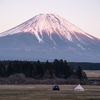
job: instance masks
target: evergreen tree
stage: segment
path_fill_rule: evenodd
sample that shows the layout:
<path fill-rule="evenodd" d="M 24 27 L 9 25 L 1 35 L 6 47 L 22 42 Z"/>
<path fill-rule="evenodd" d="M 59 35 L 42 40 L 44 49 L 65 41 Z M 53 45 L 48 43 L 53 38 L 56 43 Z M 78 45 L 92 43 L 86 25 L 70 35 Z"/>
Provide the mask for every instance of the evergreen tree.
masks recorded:
<path fill-rule="evenodd" d="M 1 62 L 0 65 L 0 77 L 5 77 L 6 75 L 6 70 L 3 64 Z"/>
<path fill-rule="evenodd" d="M 80 66 L 79 66 L 75 73 L 76 73 L 76 74 L 81 81 L 82 78 L 82 70 Z"/>
<path fill-rule="evenodd" d="M 13 74 L 14 71 L 13 68 L 11 61 L 9 61 L 7 70 L 7 74 L 8 76 Z"/>

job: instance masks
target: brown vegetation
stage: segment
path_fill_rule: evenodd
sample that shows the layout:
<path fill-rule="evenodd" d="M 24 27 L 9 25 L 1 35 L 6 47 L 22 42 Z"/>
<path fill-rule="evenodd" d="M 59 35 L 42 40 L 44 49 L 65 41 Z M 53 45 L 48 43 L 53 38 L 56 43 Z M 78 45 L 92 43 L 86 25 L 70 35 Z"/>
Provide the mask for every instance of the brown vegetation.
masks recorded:
<path fill-rule="evenodd" d="M 60 89 L 60 91 L 52 91 L 52 86 L 54 85 L 0 85 L 0 100 L 100 100 L 100 86 L 96 86 L 82 85 L 82 87 L 86 90 L 84 91 L 79 92 L 81 91 L 78 91 L 77 92 L 75 91 L 72 90 L 78 85 L 59 85 Z"/>

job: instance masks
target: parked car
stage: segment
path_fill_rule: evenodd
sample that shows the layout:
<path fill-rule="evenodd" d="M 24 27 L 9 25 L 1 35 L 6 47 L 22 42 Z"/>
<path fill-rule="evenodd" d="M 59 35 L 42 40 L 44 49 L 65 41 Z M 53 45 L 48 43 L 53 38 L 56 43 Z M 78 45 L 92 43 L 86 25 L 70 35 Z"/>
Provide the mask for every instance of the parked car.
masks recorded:
<path fill-rule="evenodd" d="M 59 91 L 60 90 L 59 86 L 55 85 L 53 88 L 53 90 L 58 90 Z"/>

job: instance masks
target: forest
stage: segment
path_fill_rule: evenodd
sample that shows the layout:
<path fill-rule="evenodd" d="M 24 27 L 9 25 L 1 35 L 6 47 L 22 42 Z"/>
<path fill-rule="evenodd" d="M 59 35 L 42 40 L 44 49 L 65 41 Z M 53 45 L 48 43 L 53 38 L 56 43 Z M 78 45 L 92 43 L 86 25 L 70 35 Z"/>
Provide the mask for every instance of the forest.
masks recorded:
<path fill-rule="evenodd" d="M 20 73 L 26 74 L 25 75 L 26 77 L 37 78 L 35 79 L 46 78 L 55 78 L 53 77 L 61 78 L 65 78 L 65 79 L 73 75 L 74 76 L 81 78 L 79 79 L 86 77 L 82 70 L 80 66 L 78 68 L 75 72 L 74 69 L 71 65 L 68 65 L 67 61 L 59 60 L 55 59 L 52 63 L 47 60 L 46 62 L 41 62 L 38 60 L 37 62 L 23 61 L 10 61 L 0 62 L 0 77 L 7 77 L 13 74 Z M 79 75 L 78 70 L 80 70 L 80 74 L 81 74 L 83 75 Z"/>
<path fill-rule="evenodd" d="M 82 82 L 83 80 L 87 80 L 87 76 L 85 72 L 83 72 L 82 68 L 81 70 L 81 66 L 78 66 L 77 69 L 74 69 L 74 67 L 68 64 L 69 63 L 65 60 L 63 61 L 62 59 L 60 60 L 55 59 L 53 62 L 49 62 L 48 60 L 45 62 L 40 62 L 39 60 L 37 61 L 0 61 L 0 78 L 4 78 L 9 79 L 13 81 L 16 79 L 16 76 L 18 80 L 23 80 L 25 78 L 29 78 L 38 80 L 53 79 L 76 79 Z M 15 82 L 11 82 L 13 83 Z"/>
<path fill-rule="evenodd" d="M 100 70 L 100 63 L 96 63 L 86 62 L 69 62 L 67 63 L 75 68 L 73 69 L 77 69 L 79 65 L 80 66 L 82 66 L 80 67 L 84 70 Z"/>

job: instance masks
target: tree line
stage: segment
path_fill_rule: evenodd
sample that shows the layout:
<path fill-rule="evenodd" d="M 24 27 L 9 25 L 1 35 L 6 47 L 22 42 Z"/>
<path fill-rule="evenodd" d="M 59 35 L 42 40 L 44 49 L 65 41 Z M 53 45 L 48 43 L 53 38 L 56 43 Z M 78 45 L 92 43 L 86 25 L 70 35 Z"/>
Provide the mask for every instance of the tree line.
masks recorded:
<path fill-rule="evenodd" d="M 74 67 L 75 71 L 78 67 L 78 66 L 82 66 L 80 67 L 84 70 L 100 70 L 100 63 L 95 63 L 83 62 L 69 62 L 67 63 Z"/>
<path fill-rule="evenodd" d="M 53 62 L 49 62 L 48 60 L 45 62 L 40 62 L 39 60 L 35 62 L 36 61 L 30 62 L 32 61 L 0 61 L 0 77 L 10 77 L 8 76 L 13 75 L 19 73 L 23 73 L 27 78 L 42 79 L 49 79 L 60 78 L 65 79 L 73 77 L 73 78 L 77 78 L 81 80 L 83 79 L 87 79 L 86 73 L 84 72 L 83 71 L 79 65 L 78 67 L 75 71 L 74 69 L 75 68 L 70 65 L 69 66 L 66 60 L 63 61 L 62 59 L 60 60 L 55 59 Z"/>

